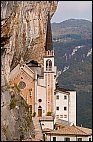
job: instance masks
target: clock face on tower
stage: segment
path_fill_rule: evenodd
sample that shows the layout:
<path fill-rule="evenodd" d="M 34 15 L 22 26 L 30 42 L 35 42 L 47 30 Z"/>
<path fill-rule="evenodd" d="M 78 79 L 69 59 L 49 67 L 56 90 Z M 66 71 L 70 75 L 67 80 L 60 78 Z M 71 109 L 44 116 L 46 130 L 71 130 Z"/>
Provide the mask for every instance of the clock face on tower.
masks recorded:
<path fill-rule="evenodd" d="M 20 81 L 18 85 L 18 86 L 20 89 L 24 89 L 26 87 L 26 83 L 22 81 Z"/>

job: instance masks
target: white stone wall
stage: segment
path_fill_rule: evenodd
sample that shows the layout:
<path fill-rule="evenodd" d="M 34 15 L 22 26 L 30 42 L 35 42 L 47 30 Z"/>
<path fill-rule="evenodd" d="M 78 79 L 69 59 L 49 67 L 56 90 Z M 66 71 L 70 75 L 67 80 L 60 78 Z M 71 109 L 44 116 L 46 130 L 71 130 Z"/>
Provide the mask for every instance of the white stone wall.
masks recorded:
<path fill-rule="evenodd" d="M 42 77 L 42 79 L 38 79 L 38 85 L 43 86 L 45 86 L 45 81 Z"/>
<path fill-rule="evenodd" d="M 46 114 L 46 88 L 42 86 L 37 86 L 37 103 L 36 101 L 37 107 L 36 113 L 38 116 L 38 107 L 41 106 L 42 108 L 42 116 L 45 116 Z M 38 99 L 42 99 L 42 102 L 39 102 Z"/>
<path fill-rule="evenodd" d="M 82 138 L 82 141 L 89 141 L 89 137 L 88 136 L 84 137 L 86 136 L 78 136 L 80 137 L 73 136 L 67 135 L 69 136 L 56 135 L 51 136 L 53 135 L 49 136 L 51 135 L 49 135 L 46 135 L 47 140 L 45 141 L 53 141 L 53 137 L 56 137 L 56 141 L 65 141 L 65 138 L 70 138 L 70 141 L 77 141 L 78 138 Z M 90 135 L 90 137 L 91 137 L 91 136 Z M 92 142 L 92 139 L 91 140 Z"/>
<path fill-rule="evenodd" d="M 92 142 L 92 135 L 87 137 L 87 140 L 88 142 L 90 137 Z"/>
<path fill-rule="evenodd" d="M 68 106 L 68 94 L 60 92 L 57 92 L 56 95 L 56 119 L 59 118 L 63 120 L 69 121 L 68 120 L 68 108 L 69 110 Z M 67 99 L 64 99 L 64 94 L 67 98 Z M 64 110 L 64 107 L 67 107 L 67 110 Z M 59 96 L 59 99 L 57 99 L 57 96 Z M 57 110 L 57 107 L 59 107 L 59 110 Z"/>
<path fill-rule="evenodd" d="M 61 92 L 56 92 L 56 96 L 59 96 L 59 99 L 56 99 L 56 107 L 59 107 L 59 110 L 56 109 L 56 119 L 59 118 L 63 120 L 64 120 L 74 123 L 76 126 L 76 91 L 69 91 L 70 94 L 65 93 L 60 91 Z M 64 99 L 64 96 L 67 96 L 67 99 Z M 64 110 L 64 107 L 67 107 L 67 110 Z"/>
<path fill-rule="evenodd" d="M 42 129 L 47 128 L 48 128 L 53 130 L 54 126 L 54 122 L 52 121 L 41 121 L 41 123 Z"/>
<path fill-rule="evenodd" d="M 70 95 L 69 106 L 69 121 L 74 123 L 76 126 L 76 91 L 70 91 Z"/>

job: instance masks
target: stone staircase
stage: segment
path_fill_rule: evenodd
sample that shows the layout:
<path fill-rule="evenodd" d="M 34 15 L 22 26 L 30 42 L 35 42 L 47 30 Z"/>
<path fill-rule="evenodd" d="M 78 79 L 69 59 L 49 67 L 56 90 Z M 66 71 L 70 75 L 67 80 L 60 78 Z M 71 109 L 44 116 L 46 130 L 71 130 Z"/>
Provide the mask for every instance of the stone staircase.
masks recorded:
<path fill-rule="evenodd" d="M 39 118 L 37 117 L 32 117 L 32 119 L 35 131 L 35 140 L 38 141 L 43 141 L 43 136 L 42 129 L 40 125 Z"/>

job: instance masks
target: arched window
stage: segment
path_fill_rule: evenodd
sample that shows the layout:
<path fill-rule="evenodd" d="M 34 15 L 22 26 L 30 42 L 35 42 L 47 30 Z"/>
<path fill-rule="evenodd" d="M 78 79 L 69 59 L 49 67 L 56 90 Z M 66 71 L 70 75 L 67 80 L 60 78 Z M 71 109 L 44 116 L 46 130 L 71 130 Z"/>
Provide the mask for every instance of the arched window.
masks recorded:
<path fill-rule="evenodd" d="M 50 55 L 50 51 L 48 49 L 48 55 Z"/>
<path fill-rule="evenodd" d="M 54 51 L 52 49 L 51 54 L 52 52 L 52 57 L 54 55 Z"/>
<path fill-rule="evenodd" d="M 42 107 L 40 106 L 37 108 L 42 109 Z"/>
<path fill-rule="evenodd" d="M 46 70 L 48 67 L 48 59 L 46 62 Z"/>
<path fill-rule="evenodd" d="M 46 69 L 47 71 L 51 71 L 52 69 L 52 61 L 51 60 L 47 60 L 46 63 Z"/>
<path fill-rule="evenodd" d="M 50 59 L 49 63 L 49 67 L 52 67 L 52 61 Z"/>

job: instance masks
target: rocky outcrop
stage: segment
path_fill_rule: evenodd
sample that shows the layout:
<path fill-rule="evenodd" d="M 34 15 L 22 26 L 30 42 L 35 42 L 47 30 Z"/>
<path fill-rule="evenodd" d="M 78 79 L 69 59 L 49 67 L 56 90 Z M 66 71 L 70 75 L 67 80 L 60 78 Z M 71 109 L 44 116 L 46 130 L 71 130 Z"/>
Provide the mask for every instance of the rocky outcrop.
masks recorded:
<path fill-rule="evenodd" d="M 29 107 L 22 97 L 20 95 L 16 87 L 10 91 L 10 89 L 8 87 L 4 88 L 3 86 L 2 90 L 1 101 L 1 140 L 4 141 L 19 141 L 23 139 L 30 138 L 28 137 L 35 138 L 35 134 L 34 127 L 32 119 L 31 112 Z"/>
<path fill-rule="evenodd" d="M 51 17 L 52 17 L 57 7 L 57 1 L 16 1 L 2 1 L 1 4 L 1 15 L 2 19 L 5 19 L 2 22 L 3 26 L 2 27 L 2 36 L 6 35 L 11 37 L 10 38 L 9 42 L 5 47 L 7 48 L 6 53 L 5 59 L 5 63 L 7 63 L 5 66 L 6 74 L 8 74 L 10 72 L 9 67 L 11 70 L 19 63 L 21 56 L 23 57 L 24 61 L 28 61 L 30 59 L 36 60 L 37 61 L 42 64 L 43 64 L 43 58 L 45 51 L 44 47 L 46 38 L 46 30 L 48 10 L 50 13 Z"/>

